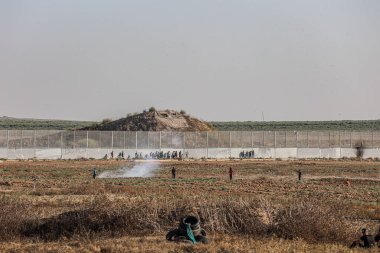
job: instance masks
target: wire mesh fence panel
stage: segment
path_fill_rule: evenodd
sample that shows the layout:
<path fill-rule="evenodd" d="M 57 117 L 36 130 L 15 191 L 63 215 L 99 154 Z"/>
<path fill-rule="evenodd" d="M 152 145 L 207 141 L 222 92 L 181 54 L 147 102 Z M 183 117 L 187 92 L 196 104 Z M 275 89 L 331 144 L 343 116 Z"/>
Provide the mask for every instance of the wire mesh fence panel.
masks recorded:
<path fill-rule="evenodd" d="M 242 146 L 242 132 L 238 131 L 231 131 L 231 147 L 234 148 L 241 148 Z"/>
<path fill-rule="evenodd" d="M 118 149 L 123 149 L 125 145 L 125 141 L 124 136 L 125 136 L 125 132 L 121 131 L 114 131 L 113 134 L 113 148 Z"/>
<path fill-rule="evenodd" d="M 197 132 L 197 140 L 196 147 L 199 148 L 207 148 L 207 133 L 205 132 Z"/>
<path fill-rule="evenodd" d="M 349 131 L 341 131 L 340 134 L 340 147 L 345 148 L 351 148 L 351 132 Z"/>
<path fill-rule="evenodd" d="M 138 132 L 137 133 L 137 148 L 140 149 L 148 149 L 148 132 L 144 132 L 140 131 Z"/>
<path fill-rule="evenodd" d="M 286 147 L 290 148 L 294 148 L 297 147 L 297 132 L 295 131 L 285 131 L 286 137 Z"/>
<path fill-rule="evenodd" d="M 322 148 L 330 148 L 330 132 L 322 131 L 320 131 L 319 134 L 319 147 Z"/>
<path fill-rule="evenodd" d="M 158 132 L 149 132 L 148 135 L 148 148 L 151 149 L 159 149 L 160 147 L 160 133 Z"/>
<path fill-rule="evenodd" d="M 229 148 L 230 146 L 230 132 L 226 131 L 218 131 L 218 148 Z"/>
<path fill-rule="evenodd" d="M 308 131 L 307 136 L 307 147 L 312 148 L 318 148 L 319 146 L 319 132 L 317 131 Z"/>
<path fill-rule="evenodd" d="M 22 145 L 21 146 L 22 134 L 22 130 L 9 130 L 8 135 L 8 149 L 21 149 Z"/>
<path fill-rule="evenodd" d="M 99 131 L 88 131 L 88 148 L 101 148 L 100 143 L 100 136 L 101 132 Z"/>
<path fill-rule="evenodd" d="M 353 147 L 360 147 L 362 144 L 361 136 L 361 132 L 351 132 L 352 146 Z"/>
<path fill-rule="evenodd" d="M 348 131 L 279 131 L 275 132 L 271 131 L 239 131 L 189 132 L 162 132 L 98 131 L 73 131 L 47 130 L 0 130 L 0 148 L 19 149 L 45 149 L 49 148 L 80 149 L 86 148 L 123 149 L 191 149 L 209 149 L 223 148 L 228 150 L 222 152 L 230 152 L 228 148 L 248 149 L 252 147 L 257 148 L 263 147 L 264 148 L 335 148 L 354 148 L 363 145 L 364 148 L 380 148 L 380 131 L 356 131 L 352 132 Z M 220 155 L 210 150 L 209 156 Z"/>
<path fill-rule="evenodd" d="M 264 134 L 264 147 L 268 148 L 272 148 L 275 147 L 275 132 L 269 131 L 265 131 Z"/>
<path fill-rule="evenodd" d="M 171 143 L 171 147 L 169 148 L 178 149 L 183 149 L 184 147 L 184 140 L 183 142 L 184 137 L 184 133 L 182 132 L 172 132 L 171 139 L 172 137 Z"/>
<path fill-rule="evenodd" d="M 67 132 L 62 132 L 62 148 L 67 149 L 74 149 L 74 132 L 72 131 L 65 131 Z"/>
<path fill-rule="evenodd" d="M 286 137 L 286 132 L 284 131 L 279 131 L 274 133 L 276 133 L 276 145 L 274 145 L 278 148 L 285 148 L 287 146 Z"/>
<path fill-rule="evenodd" d="M 51 148 L 60 148 L 61 146 L 61 132 L 63 131 L 55 130 L 49 130 L 47 135 L 48 143 L 48 147 Z"/>
<path fill-rule="evenodd" d="M 308 146 L 308 132 L 304 131 L 301 131 L 297 132 L 297 147 L 302 148 L 307 148 Z"/>
<path fill-rule="evenodd" d="M 245 131 L 241 132 L 241 145 L 239 145 L 243 148 L 252 148 L 252 133 L 248 131 Z"/>
<path fill-rule="evenodd" d="M 184 145 L 186 149 L 191 149 L 196 147 L 197 135 L 197 133 L 195 132 L 185 132 L 184 135 Z"/>
<path fill-rule="evenodd" d="M 137 148 L 136 137 L 137 132 L 133 132 L 135 131 L 131 132 L 125 132 L 125 148 L 128 149 L 135 149 Z"/>
<path fill-rule="evenodd" d="M 373 148 L 380 148 L 380 132 L 378 131 L 374 131 L 373 134 Z"/>
<path fill-rule="evenodd" d="M 170 132 L 161 132 L 161 148 L 171 148 L 172 146 L 172 133 Z"/>
<path fill-rule="evenodd" d="M 252 139 L 253 145 L 253 147 L 257 148 L 260 147 L 264 147 L 264 132 L 260 131 L 255 131 L 251 133 L 253 134 L 252 135 L 253 141 Z"/>
<path fill-rule="evenodd" d="M 209 132 L 208 135 L 208 147 L 211 148 L 218 148 L 219 146 L 219 132 L 215 131 L 216 132 Z"/>
<path fill-rule="evenodd" d="M 110 131 L 101 131 L 100 134 L 99 143 L 100 141 L 100 147 L 104 149 L 111 149 L 112 147 L 112 132 Z"/>
<path fill-rule="evenodd" d="M 340 137 L 341 139 L 340 132 L 338 131 L 332 131 L 328 132 L 330 133 L 330 147 L 333 148 L 339 148 L 340 146 L 340 140 L 341 142 Z"/>
<path fill-rule="evenodd" d="M 363 142 L 363 147 L 368 148 L 372 148 L 373 146 L 372 132 L 362 132 L 361 134 L 362 144 Z"/>
<path fill-rule="evenodd" d="M 0 130 L 0 148 L 7 148 L 7 138 L 8 140 L 7 136 L 8 136 L 7 134 L 7 130 Z"/>
<path fill-rule="evenodd" d="M 48 146 L 48 138 L 49 132 L 47 131 L 42 130 L 40 131 L 36 131 L 36 135 L 35 146 L 37 148 L 41 148 L 41 149 L 49 147 Z"/>
<path fill-rule="evenodd" d="M 74 147 L 77 148 L 87 148 L 87 131 L 74 131 L 74 141 L 75 139 Z"/>
<path fill-rule="evenodd" d="M 203 132 L 185 132 L 184 138 L 185 140 L 185 145 L 186 149 L 197 148 L 207 148 L 207 133 Z"/>
<path fill-rule="evenodd" d="M 35 148 L 34 147 L 34 145 L 35 137 L 34 139 L 35 133 L 35 131 L 33 130 L 23 130 L 22 133 L 22 145 L 21 143 L 22 148 L 31 149 Z"/>

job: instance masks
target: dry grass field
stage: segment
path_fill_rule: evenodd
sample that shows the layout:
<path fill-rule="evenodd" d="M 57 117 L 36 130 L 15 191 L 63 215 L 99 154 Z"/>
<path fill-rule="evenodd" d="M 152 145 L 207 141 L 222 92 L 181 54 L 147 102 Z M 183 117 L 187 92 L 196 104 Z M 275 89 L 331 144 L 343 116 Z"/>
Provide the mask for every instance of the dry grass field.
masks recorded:
<path fill-rule="evenodd" d="M 340 161 L 326 160 L 291 161 L 259 160 L 203 161 L 161 161 L 155 175 L 150 178 L 140 178 L 92 179 L 92 168 L 96 167 L 99 172 L 133 167 L 136 163 L 124 161 L 85 160 L 77 161 L 0 161 L 0 252 L 217 252 L 221 253 L 232 252 L 379 252 L 378 247 L 371 250 L 349 249 L 349 243 L 360 235 L 360 228 L 367 227 L 373 232 L 378 231 L 380 216 L 380 162 L 344 160 Z M 210 243 L 206 245 L 196 245 L 180 244 L 166 241 L 165 236 L 168 230 L 177 226 L 179 217 L 186 214 L 199 216 L 203 228 L 207 231 Z M 234 168 L 235 176 L 233 181 L 228 180 L 228 167 Z M 173 166 L 177 168 L 177 179 L 172 180 L 170 171 Z M 302 172 L 302 181 L 298 182 L 296 172 L 299 168 Z"/>

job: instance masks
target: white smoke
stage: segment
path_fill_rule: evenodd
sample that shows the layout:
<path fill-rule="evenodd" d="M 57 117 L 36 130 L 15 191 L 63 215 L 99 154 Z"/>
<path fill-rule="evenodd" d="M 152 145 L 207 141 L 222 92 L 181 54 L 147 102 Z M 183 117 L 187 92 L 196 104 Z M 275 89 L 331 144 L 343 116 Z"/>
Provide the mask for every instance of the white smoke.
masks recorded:
<path fill-rule="evenodd" d="M 139 177 L 151 177 L 155 174 L 153 173 L 160 168 L 159 163 L 155 161 L 151 162 L 144 162 L 136 164 L 133 168 L 124 167 L 117 170 L 113 170 L 105 171 L 99 174 L 98 178 L 118 178 Z"/>

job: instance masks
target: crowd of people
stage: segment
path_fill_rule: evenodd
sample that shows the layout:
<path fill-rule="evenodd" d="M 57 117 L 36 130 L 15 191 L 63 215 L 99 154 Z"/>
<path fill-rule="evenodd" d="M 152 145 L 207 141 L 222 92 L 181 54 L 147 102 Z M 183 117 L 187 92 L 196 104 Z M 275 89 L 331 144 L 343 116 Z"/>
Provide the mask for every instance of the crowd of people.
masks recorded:
<path fill-rule="evenodd" d="M 242 159 L 246 159 L 253 158 L 254 156 L 254 150 L 248 151 L 244 151 L 244 150 L 239 153 L 239 158 Z"/>
<path fill-rule="evenodd" d="M 119 152 L 117 156 L 115 158 L 114 154 L 114 150 L 110 152 L 110 156 L 109 157 L 107 153 L 103 158 L 104 159 L 122 159 L 133 160 L 131 159 L 140 160 L 153 160 L 180 159 L 187 159 L 189 158 L 189 154 L 186 150 L 186 152 L 179 151 L 173 150 L 175 151 L 166 151 L 168 152 L 160 151 L 152 152 L 144 154 L 141 152 L 137 152 L 137 150 L 132 158 L 131 155 L 125 156 L 124 151 Z"/>

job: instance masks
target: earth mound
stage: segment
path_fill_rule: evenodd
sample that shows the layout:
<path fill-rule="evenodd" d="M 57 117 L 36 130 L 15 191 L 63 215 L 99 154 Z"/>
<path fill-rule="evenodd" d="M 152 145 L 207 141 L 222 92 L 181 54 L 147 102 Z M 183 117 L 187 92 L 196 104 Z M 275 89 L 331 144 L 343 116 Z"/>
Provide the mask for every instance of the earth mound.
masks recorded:
<path fill-rule="evenodd" d="M 166 110 L 158 111 L 148 111 L 138 114 L 119 119 L 114 121 L 106 122 L 88 127 L 83 128 L 83 130 L 91 130 L 114 131 L 213 131 L 214 127 L 210 124 L 201 120 L 192 117 L 183 113 L 173 110 Z"/>

